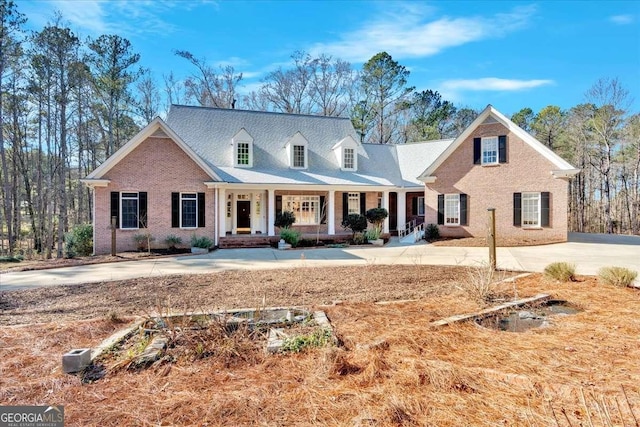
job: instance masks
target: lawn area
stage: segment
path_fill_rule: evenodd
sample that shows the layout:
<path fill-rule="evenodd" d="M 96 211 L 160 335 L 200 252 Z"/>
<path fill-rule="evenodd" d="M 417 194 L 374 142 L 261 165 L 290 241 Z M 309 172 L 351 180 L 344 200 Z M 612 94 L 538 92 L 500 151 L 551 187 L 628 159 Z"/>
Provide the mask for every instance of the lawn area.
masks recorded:
<path fill-rule="evenodd" d="M 0 304 L 0 400 L 4 404 L 65 404 L 66 426 L 174 425 L 228 426 L 494 426 L 499 425 L 548 426 L 636 426 L 640 420 L 640 315 L 640 292 L 636 289 L 605 286 L 592 277 L 578 277 L 576 282 L 555 283 L 537 274 L 500 284 L 494 292 L 502 298 L 524 297 L 546 292 L 583 310 L 574 315 L 552 317 L 549 327 L 514 333 L 482 328 L 471 323 L 442 327 L 430 327 L 431 321 L 485 307 L 461 289 L 469 271 L 462 267 L 369 265 L 365 267 L 303 268 L 292 270 L 249 271 L 133 280 L 1 293 Z M 138 371 L 108 369 L 105 377 L 93 383 L 83 383 L 78 376 L 62 374 L 60 356 L 72 348 L 94 346 L 137 316 L 147 316 L 156 310 L 188 311 L 266 306 L 297 305 L 326 311 L 341 345 L 314 349 L 299 354 L 267 355 L 257 348 L 236 359 L 185 357 Z"/>

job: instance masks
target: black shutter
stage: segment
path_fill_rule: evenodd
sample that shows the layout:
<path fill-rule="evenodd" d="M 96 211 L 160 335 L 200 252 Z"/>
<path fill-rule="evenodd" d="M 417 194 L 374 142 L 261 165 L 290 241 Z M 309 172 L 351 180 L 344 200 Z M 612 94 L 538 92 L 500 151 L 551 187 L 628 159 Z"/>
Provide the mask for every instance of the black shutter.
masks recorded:
<path fill-rule="evenodd" d="M 502 135 L 498 137 L 498 143 L 499 159 L 499 163 L 507 163 L 507 137 L 506 135 Z"/>
<path fill-rule="evenodd" d="M 109 224 L 111 224 L 111 217 L 116 217 L 116 228 L 119 228 L 119 214 L 120 210 L 119 206 L 120 198 L 120 193 L 118 192 L 111 192 L 111 200 Z"/>
<path fill-rule="evenodd" d="M 413 197 L 412 200 L 412 210 L 411 214 L 414 216 L 418 215 L 418 197 Z"/>
<path fill-rule="evenodd" d="M 445 195 L 442 194 L 438 195 L 438 217 L 437 222 L 440 226 L 444 224 L 444 196 Z"/>
<path fill-rule="evenodd" d="M 550 192 L 541 192 L 541 227 L 550 227 Z"/>
<path fill-rule="evenodd" d="M 366 213 L 366 193 L 360 193 L 360 213 L 361 215 L 365 215 Z"/>
<path fill-rule="evenodd" d="M 180 195 L 176 192 L 171 192 L 171 228 L 178 228 L 180 225 L 180 221 L 179 214 L 180 210 L 179 206 L 180 202 Z"/>
<path fill-rule="evenodd" d="M 516 226 L 521 226 L 521 193 L 513 193 L 513 225 Z"/>
<path fill-rule="evenodd" d="M 325 196 L 320 196 L 320 207 L 319 205 L 320 213 L 320 223 L 322 224 L 326 224 L 327 218 L 327 208 L 326 203 Z"/>
<path fill-rule="evenodd" d="M 277 195 L 276 197 L 275 195 L 275 205 L 276 215 L 282 212 L 282 197 L 281 195 Z"/>
<path fill-rule="evenodd" d="M 138 204 L 139 202 L 138 211 L 138 228 L 148 228 L 147 201 L 147 192 L 138 192 Z"/>
<path fill-rule="evenodd" d="M 481 164 L 481 138 L 475 138 L 473 139 L 474 149 L 473 160 L 474 164 Z"/>
<path fill-rule="evenodd" d="M 468 225 L 468 218 L 467 210 L 468 198 L 467 194 L 461 194 L 459 195 L 460 201 L 460 225 L 464 226 Z"/>
<path fill-rule="evenodd" d="M 202 228 L 200 227 L 205 227 L 205 211 L 206 207 L 205 200 L 205 193 L 201 192 L 197 193 L 197 204 L 198 208 L 197 217 L 197 227 Z"/>
<path fill-rule="evenodd" d="M 343 220 L 347 218 L 348 214 L 348 194 L 349 193 L 345 192 L 343 194 Z"/>

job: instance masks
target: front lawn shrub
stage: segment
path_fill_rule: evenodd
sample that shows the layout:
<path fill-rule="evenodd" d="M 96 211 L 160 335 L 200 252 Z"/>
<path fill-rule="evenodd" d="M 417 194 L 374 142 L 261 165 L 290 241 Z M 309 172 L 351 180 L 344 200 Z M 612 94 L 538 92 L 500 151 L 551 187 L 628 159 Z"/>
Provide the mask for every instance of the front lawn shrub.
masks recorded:
<path fill-rule="evenodd" d="M 373 228 L 367 229 L 365 233 L 364 233 L 366 240 L 371 241 L 380 239 L 381 235 L 381 229 L 375 227 Z"/>
<path fill-rule="evenodd" d="M 151 243 L 155 241 L 155 237 L 154 237 L 148 232 L 144 233 L 140 233 L 133 236 L 136 246 L 139 251 L 145 251 L 143 250 L 151 251 Z"/>
<path fill-rule="evenodd" d="M 341 224 L 343 228 L 347 229 L 352 231 L 355 239 L 355 233 L 362 233 L 367 227 L 367 220 L 364 215 L 356 214 L 350 214 L 345 218 L 344 218 Z"/>
<path fill-rule="evenodd" d="M 619 267 L 611 266 L 613 267 L 605 267 L 601 268 L 598 272 L 598 279 L 603 283 L 608 285 L 612 285 L 620 287 L 627 287 L 631 285 L 637 277 L 638 273 L 634 271 L 627 268 Z"/>
<path fill-rule="evenodd" d="M 292 247 L 297 247 L 299 241 L 301 236 L 301 232 L 300 231 L 288 228 L 283 228 L 280 232 L 280 236 L 286 243 L 291 244 Z"/>
<path fill-rule="evenodd" d="M 375 228 L 382 229 L 383 224 L 384 220 L 388 217 L 388 211 L 383 208 L 374 208 L 367 210 L 365 215 L 369 223 L 373 224 Z"/>
<path fill-rule="evenodd" d="M 556 262 L 550 264 L 545 267 L 544 272 L 545 277 L 563 282 L 574 281 L 575 279 L 575 264 L 564 262 Z"/>
<path fill-rule="evenodd" d="M 93 227 L 89 224 L 83 224 L 75 227 L 69 232 L 65 234 L 65 256 L 68 258 L 73 258 L 77 256 L 90 256 L 93 252 Z"/>
<path fill-rule="evenodd" d="M 440 238 L 439 227 L 435 224 L 431 223 L 426 226 L 425 231 L 425 239 L 428 241 L 434 241 Z"/>
<path fill-rule="evenodd" d="M 488 303 L 495 295 L 495 289 L 503 274 L 499 275 L 491 266 L 489 263 L 484 262 L 474 267 L 470 267 L 467 271 L 467 277 L 460 282 L 458 288 L 465 292 L 469 298 L 482 304 Z"/>
<path fill-rule="evenodd" d="M 210 249 L 214 244 L 213 240 L 205 236 L 198 237 L 194 235 L 191 240 L 191 247 Z"/>
<path fill-rule="evenodd" d="M 352 243 L 356 245 L 362 245 L 366 243 L 367 243 L 367 239 L 364 233 L 360 232 L 358 232 L 354 234 L 352 239 Z"/>
<path fill-rule="evenodd" d="M 290 226 L 294 223 L 295 223 L 296 218 L 294 213 L 289 211 L 283 211 L 285 212 L 278 213 L 275 220 L 274 224 L 276 227 L 283 228 L 290 228 Z"/>
<path fill-rule="evenodd" d="M 323 347 L 332 341 L 332 331 L 327 328 L 319 328 L 310 333 L 311 334 L 290 337 L 284 340 L 282 347 L 282 352 L 287 353 L 299 353 L 309 348 L 318 347 Z"/>
<path fill-rule="evenodd" d="M 170 250 L 176 250 L 176 246 L 182 244 L 182 238 L 178 236 L 174 235 L 169 235 L 165 238 L 165 242 Z"/>

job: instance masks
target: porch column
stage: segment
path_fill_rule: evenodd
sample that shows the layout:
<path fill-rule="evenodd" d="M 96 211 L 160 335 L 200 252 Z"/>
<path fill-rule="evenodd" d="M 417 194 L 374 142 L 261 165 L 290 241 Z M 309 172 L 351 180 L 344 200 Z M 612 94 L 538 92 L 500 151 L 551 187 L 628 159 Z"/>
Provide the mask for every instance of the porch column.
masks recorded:
<path fill-rule="evenodd" d="M 406 191 L 397 191 L 397 227 L 398 231 L 404 230 L 407 221 L 406 214 Z"/>
<path fill-rule="evenodd" d="M 389 192 L 390 191 L 386 190 L 382 192 L 382 208 L 386 209 L 388 213 L 389 211 Z M 389 233 L 389 217 L 387 216 L 384 221 L 383 224 L 383 233 Z"/>
<path fill-rule="evenodd" d="M 268 212 L 267 219 L 268 225 L 267 227 L 269 236 L 275 236 L 275 227 L 274 223 L 275 221 L 275 190 L 272 189 L 268 189 Z"/>
<path fill-rule="evenodd" d="M 223 188 L 218 188 L 218 225 L 219 231 L 218 236 L 223 238 L 226 234 L 226 208 L 227 204 L 226 197 L 226 190 Z"/>
<path fill-rule="evenodd" d="M 335 235 L 335 190 L 329 190 L 328 195 L 327 217 L 328 233 L 330 235 Z"/>

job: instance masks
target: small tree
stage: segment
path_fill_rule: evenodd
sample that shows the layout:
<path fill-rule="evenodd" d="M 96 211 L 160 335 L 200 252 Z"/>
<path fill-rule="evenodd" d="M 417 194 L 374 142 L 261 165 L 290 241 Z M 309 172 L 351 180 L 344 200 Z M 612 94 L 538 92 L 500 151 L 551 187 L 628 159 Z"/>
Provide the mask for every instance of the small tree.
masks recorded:
<path fill-rule="evenodd" d="M 376 229 L 380 231 L 382 230 L 382 225 L 384 221 L 388 216 L 388 211 L 383 208 L 373 208 L 366 211 L 366 218 L 369 223 L 373 224 Z"/>
<path fill-rule="evenodd" d="M 349 214 L 342 222 L 342 228 L 348 229 L 352 231 L 354 238 L 356 233 L 360 233 L 364 231 L 367 227 L 367 218 L 360 214 Z"/>
<path fill-rule="evenodd" d="M 284 211 L 281 213 L 277 213 L 274 224 L 276 227 L 289 229 L 288 228 L 295 222 L 296 218 L 294 213 L 289 211 Z"/>

